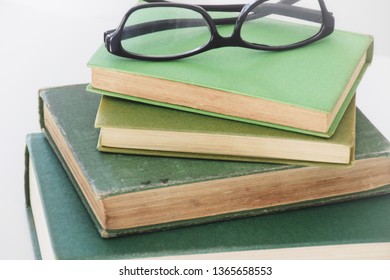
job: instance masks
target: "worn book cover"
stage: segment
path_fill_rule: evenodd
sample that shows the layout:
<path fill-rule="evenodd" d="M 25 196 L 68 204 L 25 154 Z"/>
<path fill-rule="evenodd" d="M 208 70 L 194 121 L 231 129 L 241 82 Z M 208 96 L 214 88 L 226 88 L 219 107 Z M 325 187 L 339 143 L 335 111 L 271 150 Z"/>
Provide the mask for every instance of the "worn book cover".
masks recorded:
<path fill-rule="evenodd" d="M 101 97 L 85 91 L 85 84 L 46 89 L 40 91 L 40 112 L 42 128 L 62 162 L 103 237 L 112 237 L 125 234 L 157 230 L 279 211 L 328 203 L 376 194 L 383 191 L 382 187 L 390 183 L 390 174 L 389 143 L 360 112 L 357 117 L 357 139 L 354 165 L 350 168 L 318 167 L 264 163 L 254 163 L 197 159 L 188 159 L 134 155 L 125 155 L 102 153 L 96 149 L 99 131 L 93 126 Z"/>
<path fill-rule="evenodd" d="M 95 227 L 61 164 L 43 134 L 32 134 L 27 137 L 26 170 L 26 203 L 33 243 L 37 253 L 37 258 L 50 259 L 124 259 L 137 258 L 206 259 L 384 259 L 390 258 L 390 195 L 385 195 L 319 207 L 308 208 L 292 211 L 181 228 L 145 234 L 140 234 L 105 240 L 96 232 Z"/>
<path fill-rule="evenodd" d="M 103 96 L 96 117 L 95 126 L 100 128 L 100 132 L 98 150 L 108 152 L 194 158 L 203 158 L 229 160 L 285 163 L 296 164 L 307 164 L 311 162 L 350 164 L 354 156 L 356 107 L 353 99 L 339 126 L 332 138 L 328 139 L 261 126 L 218 118 L 116 98 Z"/>
<path fill-rule="evenodd" d="M 217 49 L 184 59 L 165 62 L 142 61 L 115 56 L 110 53 L 101 45 L 88 62 L 92 75 L 89 90 L 97 93 L 183 110 L 267 126 L 329 138 L 335 131 L 356 90 L 373 55 L 373 40 L 371 36 L 337 30 L 327 38 L 307 46 L 289 51 L 277 52 L 269 52 L 230 47 Z M 225 25 L 221 29 L 230 27 Z"/>

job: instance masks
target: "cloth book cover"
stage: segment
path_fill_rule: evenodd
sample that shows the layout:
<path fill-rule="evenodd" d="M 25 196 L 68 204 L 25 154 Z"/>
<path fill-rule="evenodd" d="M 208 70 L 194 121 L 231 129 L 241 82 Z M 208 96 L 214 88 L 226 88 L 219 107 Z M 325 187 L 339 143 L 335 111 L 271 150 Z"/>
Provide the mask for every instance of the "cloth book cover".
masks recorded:
<path fill-rule="evenodd" d="M 87 63 L 92 73 L 91 83 L 88 89 L 93 92 L 182 110 L 282 129 L 325 137 L 332 136 L 355 93 L 357 87 L 373 55 L 373 40 L 371 36 L 336 30 L 333 34 L 323 40 L 301 48 L 280 52 L 268 52 L 239 48 L 227 47 L 206 52 L 186 59 L 164 62 L 150 62 L 118 57 L 109 53 L 102 44 Z"/>
<path fill-rule="evenodd" d="M 27 137 L 26 170 L 26 208 L 29 219 L 32 238 L 37 254 L 37 258 L 52 259 L 121 259 L 140 258 L 205 259 L 374 259 L 389 259 L 390 253 L 390 196 L 386 195 L 356 200 L 355 201 L 253 217 L 181 228 L 152 233 L 132 235 L 120 238 L 102 239 L 96 230 L 78 195 L 61 164 L 43 134 L 32 134 Z"/>
<path fill-rule="evenodd" d="M 96 117 L 95 126 L 100 128 L 100 132 L 98 150 L 107 152 L 195 158 L 204 158 L 228 160 L 286 163 L 295 164 L 307 164 L 311 162 L 350 164 L 354 157 L 356 102 L 352 101 L 335 133 L 332 138 L 328 139 L 261 126 L 218 118 L 116 98 L 103 96 Z"/>
<path fill-rule="evenodd" d="M 354 165 L 350 168 L 320 167 L 306 167 L 298 165 L 290 165 L 175 158 L 148 156 L 111 154 L 99 152 L 96 148 L 99 131 L 93 126 L 101 97 L 85 91 L 85 84 L 47 89 L 40 91 L 40 114 L 42 127 L 68 173 L 98 229 L 102 237 L 113 237 L 132 233 L 161 230 L 176 227 L 256 215 L 359 198 L 389 191 L 385 186 L 390 183 L 389 143 L 359 111 L 357 117 L 357 140 Z"/>

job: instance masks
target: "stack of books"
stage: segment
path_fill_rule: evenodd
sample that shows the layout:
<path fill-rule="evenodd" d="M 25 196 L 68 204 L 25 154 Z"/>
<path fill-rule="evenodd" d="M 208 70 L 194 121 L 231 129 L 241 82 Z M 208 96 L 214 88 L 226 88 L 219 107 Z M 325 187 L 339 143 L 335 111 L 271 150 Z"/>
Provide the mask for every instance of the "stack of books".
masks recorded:
<path fill-rule="evenodd" d="M 32 237 L 38 258 L 73 259 L 153 258 L 161 257 L 184 258 L 262 258 L 270 259 L 329 258 L 388 258 L 390 250 L 390 191 L 390 144 L 355 105 L 355 92 L 372 57 L 373 43 L 370 36 L 336 30 L 329 38 L 315 44 L 285 52 L 262 52 L 239 48 L 222 48 L 185 59 L 167 62 L 150 62 L 134 60 L 113 56 L 101 45 L 88 63 L 93 73 L 90 85 L 73 85 L 44 89 L 39 92 L 41 133 L 28 135 L 26 153 L 26 199 Z"/>

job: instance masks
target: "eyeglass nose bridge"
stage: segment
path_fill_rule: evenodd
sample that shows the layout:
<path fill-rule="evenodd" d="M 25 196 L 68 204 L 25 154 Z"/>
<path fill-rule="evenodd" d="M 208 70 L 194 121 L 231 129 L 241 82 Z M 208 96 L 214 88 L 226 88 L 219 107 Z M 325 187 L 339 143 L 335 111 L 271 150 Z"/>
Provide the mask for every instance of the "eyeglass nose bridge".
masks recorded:
<path fill-rule="evenodd" d="M 206 49 L 211 49 L 223 47 L 236 47 L 241 45 L 240 28 L 241 30 L 240 16 L 236 18 L 217 19 L 213 19 L 207 15 L 205 18 L 209 26 L 211 34 L 211 38 L 209 43 Z M 233 25 L 233 31 L 227 36 L 222 36 L 218 27 L 216 26 L 224 26 L 227 24 Z"/>
<path fill-rule="evenodd" d="M 237 47 L 241 45 L 241 41 L 242 41 L 239 33 L 238 30 L 234 29 L 233 33 L 229 36 L 222 36 L 218 31 L 218 30 L 213 34 L 210 45 L 210 48 L 231 47 Z"/>

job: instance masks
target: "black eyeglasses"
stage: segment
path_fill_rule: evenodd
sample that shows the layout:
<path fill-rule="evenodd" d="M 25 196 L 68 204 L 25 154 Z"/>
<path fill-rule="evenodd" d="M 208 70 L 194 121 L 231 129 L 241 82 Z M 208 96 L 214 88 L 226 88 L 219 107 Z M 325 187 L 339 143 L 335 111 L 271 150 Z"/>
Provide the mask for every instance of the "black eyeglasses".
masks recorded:
<path fill-rule="evenodd" d="M 158 61 L 184 58 L 216 48 L 229 46 L 250 48 L 259 50 L 274 51 L 288 50 L 304 46 L 324 38 L 334 31 L 334 16 L 327 10 L 323 0 L 259 0 L 243 5 L 193 5 L 155 0 L 147 0 L 148 3 L 137 5 L 128 11 L 117 29 L 105 32 L 104 36 L 105 46 L 110 53 L 120 56 L 137 59 Z M 233 30 L 227 38 L 220 34 L 233 26 Z M 207 12 L 216 12 L 214 18 Z M 231 17 L 234 12 L 236 16 Z"/>

